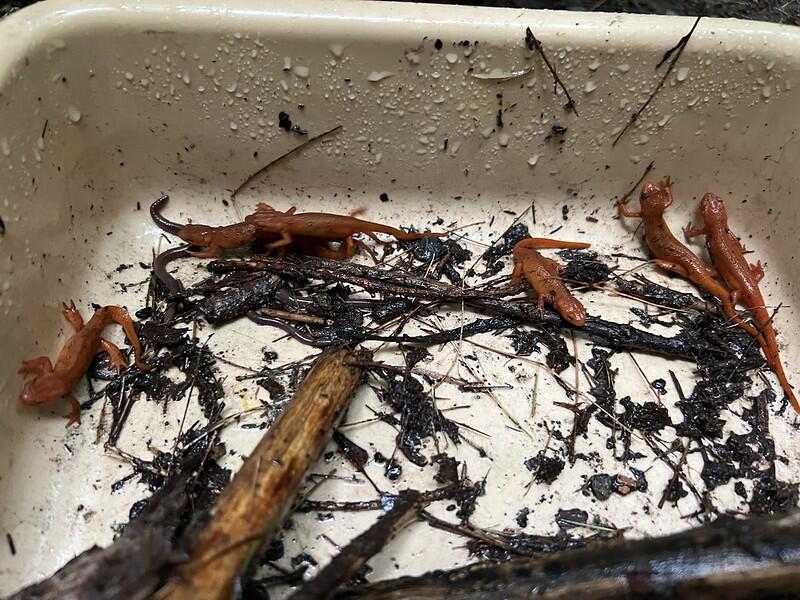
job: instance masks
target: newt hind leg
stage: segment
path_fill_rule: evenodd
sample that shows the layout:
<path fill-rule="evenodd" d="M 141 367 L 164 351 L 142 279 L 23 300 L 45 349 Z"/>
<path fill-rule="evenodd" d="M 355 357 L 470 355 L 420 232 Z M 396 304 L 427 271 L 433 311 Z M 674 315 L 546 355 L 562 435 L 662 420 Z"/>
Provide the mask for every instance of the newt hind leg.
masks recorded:
<path fill-rule="evenodd" d="M 688 278 L 688 273 L 685 268 L 681 265 L 676 263 L 664 260 L 658 259 L 654 261 L 658 266 L 667 271 L 672 272 L 684 278 Z"/>
<path fill-rule="evenodd" d="M 374 232 L 366 231 L 364 233 L 376 242 L 382 245 L 389 245 L 393 243 L 392 241 L 385 241 L 380 239 Z"/>
<path fill-rule="evenodd" d="M 35 377 L 39 377 L 53 371 L 53 367 L 50 358 L 46 356 L 41 356 L 33 359 L 23 361 L 22 366 L 19 368 L 18 373 L 24 376 L 34 375 Z"/>
<path fill-rule="evenodd" d="M 70 402 L 71 406 L 71 412 L 68 418 L 69 419 L 66 425 L 68 427 L 75 423 L 80 426 L 80 405 L 74 393 L 70 392 L 63 397 Z"/>
<path fill-rule="evenodd" d="M 118 374 L 128 365 L 119 347 L 107 340 L 101 338 L 99 343 L 102 350 L 108 354 L 112 365 Z"/>
<path fill-rule="evenodd" d="M 141 344 L 132 321 L 127 311 L 121 307 L 115 306 L 107 306 L 110 316 L 113 321 L 121 325 L 133 348 L 134 352 L 134 361 L 137 367 L 144 371 L 150 370 L 151 367 L 143 362 L 142 357 L 142 351 Z M 109 352 L 113 362 L 114 358 L 113 351 Z"/>
<path fill-rule="evenodd" d="M 372 259 L 376 265 L 379 263 L 379 259 L 372 249 L 364 242 L 355 238 L 354 242 L 357 247 L 363 250 L 368 254 L 369 254 Z"/>

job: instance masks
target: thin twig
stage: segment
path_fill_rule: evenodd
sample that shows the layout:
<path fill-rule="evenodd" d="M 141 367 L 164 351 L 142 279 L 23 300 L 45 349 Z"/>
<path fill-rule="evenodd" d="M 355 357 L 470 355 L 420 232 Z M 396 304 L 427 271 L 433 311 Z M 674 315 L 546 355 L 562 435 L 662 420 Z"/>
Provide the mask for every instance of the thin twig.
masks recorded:
<path fill-rule="evenodd" d="M 617 136 L 611 146 L 615 146 L 617 143 L 630 127 L 640 116 L 663 86 L 681 55 L 699 22 L 702 17 L 697 17 L 690 31 L 684 36 L 680 40 L 677 45 L 666 53 L 664 58 L 655 68 L 660 67 L 664 59 L 675 50 L 677 50 L 674 56 L 670 62 L 667 69 L 656 87 L 650 95 L 646 102 L 640 107 L 638 111 L 631 116 L 627 124 Z"/>
<path fill-rule="evenodd" d="M 541 43 L 533 34 L 530 28 L 526 28 L 525 43 L 529 50 L 537 50 L 554 79 L 554 87 L 557 85 L 561 87 L 568 100 L 566 108 L 571 111 L 578 117 L 578 114 L 575 103 L 569 92 L 559 76 L 557 72 L 548 59 Z"/>
<path fill-rule="evenodd" d="M 314 136 L 309 137 L 300 144 L 271 161 L 252 174 L 232 192 L 231 197 L 233 199 L 254 180 L 272 167 L 300 150 L 321 139 L 341 129 L 343 125 L 338 125 L 330 129 Z"/>

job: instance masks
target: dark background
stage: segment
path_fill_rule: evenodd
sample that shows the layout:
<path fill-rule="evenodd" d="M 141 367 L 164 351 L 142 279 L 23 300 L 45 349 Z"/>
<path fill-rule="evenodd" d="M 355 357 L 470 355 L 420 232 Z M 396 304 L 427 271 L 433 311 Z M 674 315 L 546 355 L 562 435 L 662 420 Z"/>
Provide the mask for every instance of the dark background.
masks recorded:
<path fill-rule="evenodd" d="M 679 15 L 731 17 L 769 21 L 788 24 L 800 25 L 800 0 L 679 0 L 675 1 L 661 0 L 458 0 L 436 0 L 443 4 L 466 4 L 486 6 L 503 6 L 519 8 L 536 8 L 581 10 L 611 12 L 626 12 Z M 0 17 L 37 1 L 38 0 L 0 0 Z"/>

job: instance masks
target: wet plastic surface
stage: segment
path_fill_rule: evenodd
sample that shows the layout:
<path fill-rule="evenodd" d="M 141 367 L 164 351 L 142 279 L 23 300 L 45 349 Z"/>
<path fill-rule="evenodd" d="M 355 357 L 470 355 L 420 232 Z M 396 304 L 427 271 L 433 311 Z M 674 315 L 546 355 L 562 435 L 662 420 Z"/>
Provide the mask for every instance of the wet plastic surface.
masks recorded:
<path fill-rule="evenodd" d="M 768 269 L 761 287 L 770 306 L 784 305 L 775 318 L 789 379 L 797 382 L 796 241 L 800 210 L 797 206 L 800 43 L 796 30 L 767 24 L 703 19 L 660 95 L 614 148 L 610 143 L 662 76 L 653 66 L 691 27 L 692 19 L 347 2 L 268 3 L 239 1 L 210 9 L 200 3 L 115 5 L 54 0 L 25 10 L 0 23 L 0 213 L 6 230 L 0 237 L 0 308 L 3 348 L 0 364 L 0 529 L 13 535 L 16 555 L 1 547 L 0 593 L 47 575 L 89 545 L 108 543 L 145 487 L 130 483 L 114 494 L 109 487 L 131 469 L 95 440 L 102 409 L 86 411 L 81 428 L 65 430 L 61 403 L 33 410 L 18 405 L 20 360 L 56 351 L 68 330 L 59 313 L 60 301 L 73 299 L 86 317 L 92 302 L 141 307 L 152 250 L 168 246 L 145 209 L 162 191 L 171 194 L 169 216 L 216 224 L 233 222 L 264 198 L 277 207 L 346 212 L 363 205 L 370 220 L 420 228 L 456 222 L 477 254 L 535 202 L 536 222 L 525 218 L 533 235 L 590 241 L 598 252 L 646 255 L 633 223 L 618 222 L 613 200 L 628 190 L 652 159 L 654 177 L 673 176 L 676 201 L 667 218 L 676 231 L 691 218 L 699 196 L 713 190 L 727 201 L 732 227 Z M 459 405 L 451 417 L 480 430 L 470 436 L 488 452 L 484 458 L 464 444 L 446 450 L 466 463 L 471 479 L 488 478 L 473 521 L 483 527 L 514 527 L 519 508 L 531 508 L 527 532 L 554 533 L 558 508 L 580 508 L 637 536 L 667 533 L 690 527 L 697 505 L 690 498 L 659 510 L 656 505 L 671 472 L 651 457 L 634 463 L 648 474 L 649 490 L 601 502 L 578 491 L 593 472 L 627 472 L 606 447 L 607 431 L 592 422 L 578 449 L 594 458 L 567 468 L 553 484 L 536 483 L 525 493 L 532 474 L 523 464 L 546 445 L 561 453 L 548 431 L 569 432 L 571 413 L 553 403 L 569 401 L 556 381 L 530 358 L 503 356 L 464 342 L 459 351 L 486 382 L 512 386 L 488 395 L 464 393 L 445 383 L 436 390 L 441 409 Z M 462 564 L 467 558 L 463 540 L 416 523 L 403 531 L 372 564 L 374 580 Z M 293 517 L 294 527 L 286 537 L 287 558 L 303 549 L 323 564 L 335 549 L 321 534 L 342 545 L 374 521 L 374 513 L 342 514 L 325 521 L 313 513 Z M 257 368 L 266 345 L 284 362 L 310 354 L 309 349 L 242 320 L 215 330 L 215 351 L 233 363 Z M 169 450 L 185 406 L 137 402 L 118 447 L 148 457 L 148 446 Z M 265 163 L 303 140 L 277 125 L 282 110 L 312 135 L 341 123 L 343 130 L 277 168 L 230 203 L 230 191 Z M 771 407 L 771 432 L 786 463 L 777 463 L 781 479 L 796 482 L 800 463 L 792 412 L 776 417 Z M 575 100 L 579 117 L 566 111 L 540 58 L 524 45 L 525 27 L 532 27 Z M 643 402 L 654 397 L 628 354 L 616 354 L 617 394 Z M 434 470 L 404 462 L 402 478 L 390 482 L 374 461 L 366 469 L 384 489 L 432 488 Z M 368 451 L 391 455 L 396 431 L 380 423 L 345 430 Z M 580 295 L 590 313 L 627 323 L 633 303 L 595 291 Z M 236 382 L 240 370 L 222 364 L 231 413 L 254 406 L 258 387 L 250 381 Z M 673 369 L 690 390 L 693 364 L 636 355 L 641 369 L 652 380 Z M 235 426 L 225 433 L 234 470 L 258 440 L 261 430 Z M 362 499 L 376 496 L 368 483 L 327 482 L 313 498 Z M 447 344 L 425 368 L 471 377 Z M 368 419 L 378 400 L 365 389 L 355 401 L 345 421 Z M 746 509 L 731 483 L 713 491 L 718 508 Z M 513 354 L 506 337 L 488 335 L 474 341 Z M 677 421 L 675 389 L 660 397 Z M 647 277 L 692 290 L 648 267 Z M 339 456 L 314 472 L 349 468 Z M 578 336 L 578 357 L 587 360 L 592 348 Z M 690 456 L 689 477 L 699 481 L 698 463 Z M 388 348 L 378 358 L 399 362 L 398 352 Z M 453 516 L 443 506 L 432 509 L 444 519 Z M 522 425 L 513 426 L 495 400 Z M 576 377 L 571 367 L 561 375 L 571 383 Z M 733 413 L 727 429 L 742 426 Z M 619 258 L 622 270 L 638 264 Z M 188 263 L 181 272 L 197 279 Z M 451 326 L 461 320 L 454 307 Z"/>

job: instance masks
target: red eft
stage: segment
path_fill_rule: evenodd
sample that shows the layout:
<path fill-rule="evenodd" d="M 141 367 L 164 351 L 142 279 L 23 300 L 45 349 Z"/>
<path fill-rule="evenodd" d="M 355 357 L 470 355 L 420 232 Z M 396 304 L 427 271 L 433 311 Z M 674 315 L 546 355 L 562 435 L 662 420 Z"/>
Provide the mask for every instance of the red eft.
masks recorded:
<path fill-rule="evenodd" d="M 735 304 L 740 303 L 749 310 L 760 332 L 756 337 L 763 351 L 769 366 L 777 376 L 784 391 L 796 411 L 800 414 L 800 406 L 789 383 L 781 364 L 774 327 L 758 285 L 764 274 L 761 264 L 750 265 L 744 255 L 744 249 L 738 239 L 731 231 L 728 226 L 726 209 L 721 198 L 710 192 L 703 196 L 699 207 L 704 221 L 704 227 L 700 229 L 693 228 L 690 223 L 684 230 L 686 237 L 692 237 L 705 234 L 708 249 L 716 268 L 731 290 L 731 301 Z"/>
<path fill-rule="evenodd" d="M 673 202 L 670 183 L 668 178 L 658 185 L 648 182 L 643 185 L 640 196 L 640 211 L 632 211 L 627 208 L 628 198 L 621 201 L 618 206 L 621 216 L 641 218 L 644 224 L 645 239 L 649 248 L 656 258 L 656 264 L 663 269 L 684 277 L 719 300 L 725 317 L 740 326 L 751 335 L 757 336 L 758 332 L 739 317 L 736 312 L 729 291 L 716 279 L 717 273 L 674 236 L 664 220 L 664 212 Z"/>
<path fill-rule="evenodd" d="M 551 248 L 568 248 L 583 249 L 591 247 L 589 243 L 563 241 L 540 238 L 527 238 L 517 243 L 513 249 L 513 254 L 515 266 L 512 276 L 512 283 L 519 283 L 524 275 L 538 296 L 539 309 L 543 310 L 545 303 L 552 305 L 562 318 L 573 325 L 582 326 L 586 324 L 586 312 L 582 304 L 572 295 L 563 282 L 559 274 L 564 267 L 557 262 L 541 255 L 536 249 Z"/>
<path fill-rule="evenodd" d="M 67 426 L 75 422 L 80 423 L 80 407 L 73 390 L 90 366 L 95 354 L 101 349 L 108 353 L 112 363 L 118 372 L 126 365 L 125 359 L 117 346 L 101 337 L 105 326 L 112 321 L 122 326 L 133 347 L 136 366 L 143 370 L 150 370 L 149 366 L 143 363 L 141 357 L 141 345 L 130 317 L 125 309 L 117 306 L 107 306 L 97 309 L 86 325 L 72 301 L 69 306 L 63 303 L 63 316 L 76 331 L 62 347 L 54 367 L 47 355 L 24 361 L 18 372 L 27 378 L 33 374 L 33 379 L 26 380 L 19 401 L 28 406 L 45 403 L 63 397 L 71 403 L 72 411 Z"/>
<path fill-rule="evenodd" d="M 380 244 L 388 243 L 376 237 L 376 232 L 387 234 L 401 240 L 416 240 L 428 237 L 443 237 L 445 233 L 409 233 L 393 227 L 360 219 L 350 216 L 316 212 L 296 213 L 294 206 L 285 212 L 278 211 L 263 203 L 259 203 L 255 212 L 245 218 L 245 223 L 255 225 L 259 232 L 278 234 L 281 239 L 268 245 L 268 247 L 277 248 L 291 244 L 296 236 L 301 236 L 323 240 L 343 242 L 346 258 L 354 257 L 356 245 L 362 245 L 355 241 L 352 236 L 357 233 L 364 233 Z"/>

